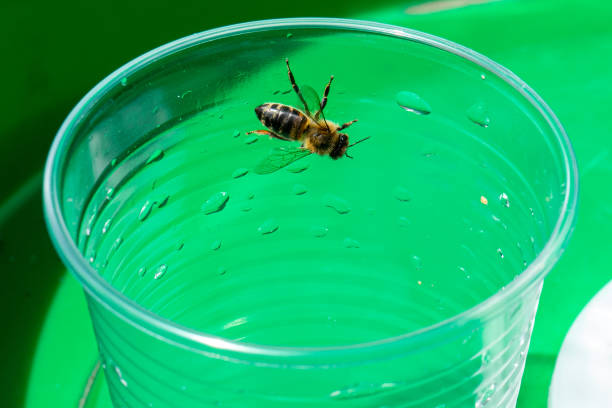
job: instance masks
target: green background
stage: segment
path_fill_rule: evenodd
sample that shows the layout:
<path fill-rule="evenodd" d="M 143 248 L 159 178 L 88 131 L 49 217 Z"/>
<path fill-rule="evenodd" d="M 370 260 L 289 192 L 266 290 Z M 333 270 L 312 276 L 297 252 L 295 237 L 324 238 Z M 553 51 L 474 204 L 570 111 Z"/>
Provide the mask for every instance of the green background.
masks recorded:
<path fill-rule="evenodd" d="M 578 220 L 572 241 L 559 264 L 547 278 L 538 311 L 518 406 L 524 408 L 544 408 L 555 359 L 570 325 L 590 298 L 612 277 L 607 254 L 612 252 L 611 130 L 612 72 L 612 4 L 603 1 L 555 0 L 441 1 L 390 1 L 373 6 L 370 1 L 333 2 L 316 0 L 305 3 L 270 1 L 199 2 L 193 1 L 113 1 L 84 3 L 71 0 L 60 2 L 30 2 L 0 6 L 0 76 L 2 83 L 0 134 L 0 193 L 0 269 L 3 279 L 0 289 L 0 313 L 3 330 L 0 339 L 0 390 L 4 407 L 76 406 L 88 372 L 95 362 L 95 346 L 84 300 L 74 279 L 66 273 L 49 243 L 43 221 L 41 206 L 41 170 L 53 135 L 73 105 L 102 78 L 124 63 L 150 49 L 183 36 L 218 26 L 255 19 L 297 16 L 355 17 L 405 26 L 448 38 L 481 52 L 515 72 L 538 92 L 558 115 L 573 143 L 580 169 L 581 188 Z"/>

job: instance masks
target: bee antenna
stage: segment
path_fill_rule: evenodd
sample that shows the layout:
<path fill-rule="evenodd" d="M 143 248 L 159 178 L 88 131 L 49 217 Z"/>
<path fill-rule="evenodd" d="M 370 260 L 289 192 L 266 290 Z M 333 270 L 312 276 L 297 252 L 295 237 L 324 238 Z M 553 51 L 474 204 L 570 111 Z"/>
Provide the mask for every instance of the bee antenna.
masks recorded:
<path fill-rule="evenodd" d="M 367 137 L 366 137 L 354 143 L 349 145 L 348 147 L 351 147 L 357 144 L 369 139 L 371 137 L 369 136 Z"/>

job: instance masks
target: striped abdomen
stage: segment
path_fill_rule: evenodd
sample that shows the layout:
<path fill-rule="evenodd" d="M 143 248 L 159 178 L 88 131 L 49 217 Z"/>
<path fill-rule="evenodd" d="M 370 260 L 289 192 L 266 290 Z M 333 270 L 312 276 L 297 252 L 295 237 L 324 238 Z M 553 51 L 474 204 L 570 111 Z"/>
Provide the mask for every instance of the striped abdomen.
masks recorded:
<path fill-rule="evenodd" d="M 255 113 L 262 124 L 275 133 L 292 140 L 299 140 L 309 120 L 307 116 L 297 109 L 287 105 L 272 103 L 266 103 L 255 108 Z"/>

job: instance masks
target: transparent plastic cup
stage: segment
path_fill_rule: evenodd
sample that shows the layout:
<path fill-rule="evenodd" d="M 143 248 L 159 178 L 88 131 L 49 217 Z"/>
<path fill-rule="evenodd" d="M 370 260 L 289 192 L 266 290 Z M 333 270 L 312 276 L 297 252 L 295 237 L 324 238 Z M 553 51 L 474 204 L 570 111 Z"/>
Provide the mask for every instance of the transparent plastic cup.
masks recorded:
<path fill-rule="evenodd" d="M 515 406 L 543 279 L 561 255 L 573 228 L 577 198 L 577 169 L 570 143 L 556 117 L 539 96 L 511 72 L 473 51 L 440 38 L 399 27 L 360 21 L 329 19 L 289 19 L 255 22 L 220 28 L 181 39 L 145 54 L 117 70 L 88 93 L 68 116 L 53 143 L 45 169 L 44 208 L 51 237 L 67 268 L 83 285 L 114 407 L 506 407 Z M 261 128 L 252 110 L 261 103 L 292 97 L 284 59 L 289 56 L 298 84 L 322 87 L 335 74 L 325 115 L 339 122 L 360 119 L 350 129 L 351 142 L 372 136 L 350 150 L 353 160 L 308 156 L 308 166 L 255 175 L 256 163 L 279 140 L 245 139 L 244 131 Z M 293 242 L 301 222 L 320 213 L 328 224 L 311 229 L 313 237 Z M 202 238 L 211 219 L 232 232 L 212 244 Z M 261 197 L 272 197 L 261 208 L 234 207 L 241 193 L 255 206 Z M 224 168 L 237 157 L 249 163 L 244 169 Z M 269 210 L 277 221 L 248 221 Z M 236 183 L 259 191 L 234 193 Z M 321 192 L 325 205 L 307 201 Z M 217 191 L 230 191 L 230 202 L 224 201 Z M 323 195 L 327 188 L 346 200 Z M 197 239 L 176 240 L 192 232 Z M 314 242 L 326 245 L 307 252 Z M 193 210 L 190 196 L 200 200 Z M 222 255 L 227 269 L 216 262 Z"/>

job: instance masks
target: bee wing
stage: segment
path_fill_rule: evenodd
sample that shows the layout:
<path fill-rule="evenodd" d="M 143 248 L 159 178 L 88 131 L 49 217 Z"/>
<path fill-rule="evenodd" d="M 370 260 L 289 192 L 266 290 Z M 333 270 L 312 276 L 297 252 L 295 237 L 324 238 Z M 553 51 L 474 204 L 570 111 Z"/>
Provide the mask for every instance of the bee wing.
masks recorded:
<path fill-rule="evenodd" d="M 301 92 L 307 105 L 305 106 L 306 114 L 315 121 L 315 116 L 320 109 L 320 100 L 319 96 L 315 90 L 311 87 L 306 85 L 306 86 L 301 87 Z"/>
<path fill-rule="evenodd" d="M 267 174 L 272 173 L 312 153 L 310 150 L 299 147 L 277 147 L 272 149 L 266 157 L 254 167 L 254 172 L 257 174 Z"/>

